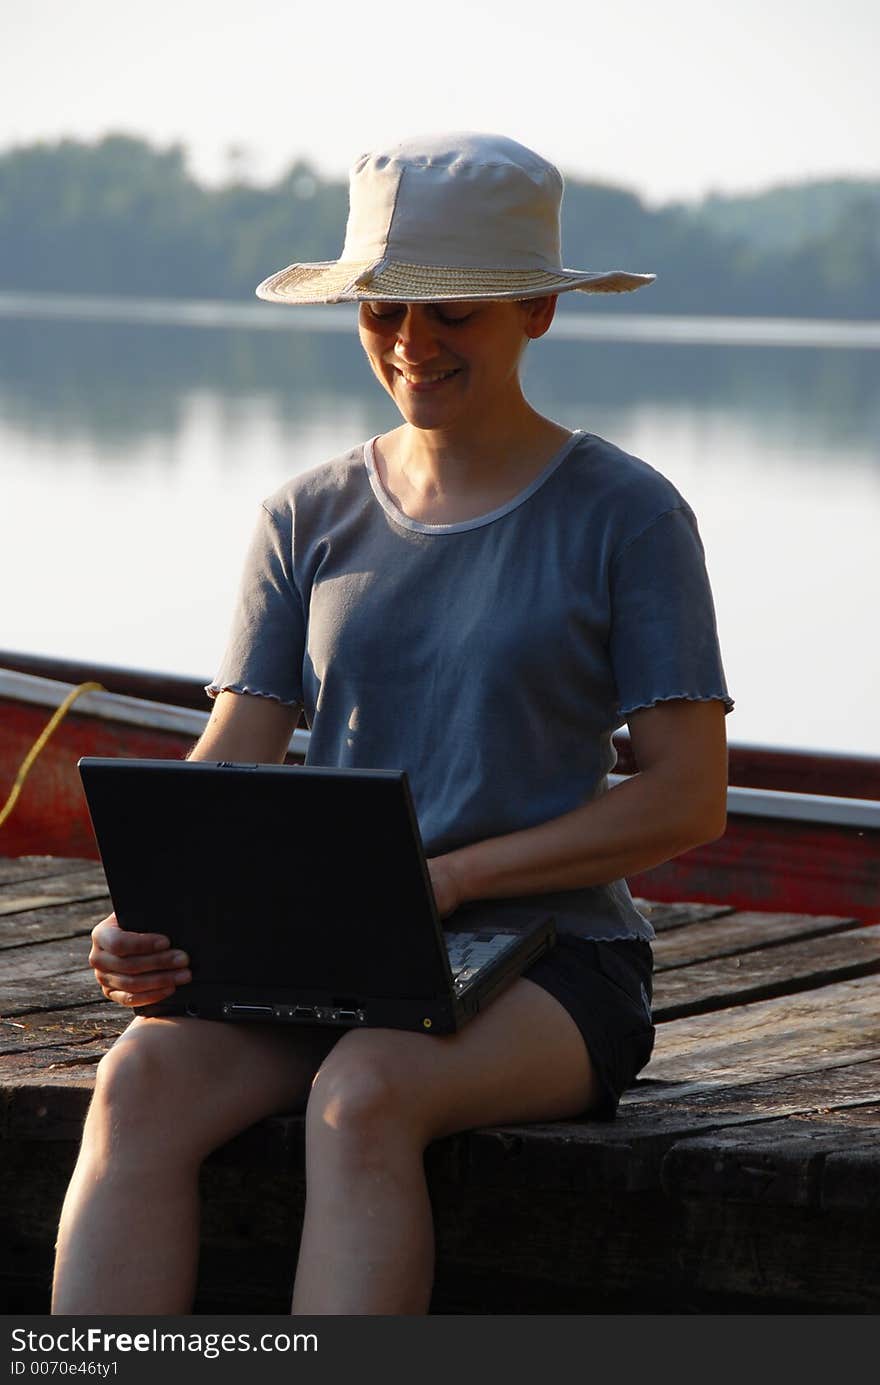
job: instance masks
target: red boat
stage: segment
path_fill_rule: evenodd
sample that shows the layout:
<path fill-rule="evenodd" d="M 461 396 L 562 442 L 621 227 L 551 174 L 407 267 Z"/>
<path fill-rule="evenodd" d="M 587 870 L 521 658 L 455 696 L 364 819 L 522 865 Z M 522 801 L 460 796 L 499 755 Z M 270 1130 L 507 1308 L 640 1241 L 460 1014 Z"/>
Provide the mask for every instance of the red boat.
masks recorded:
<path fill-rule="evenodd" d="M 866 922 L 880 921 L 880 757 L 792 750 L 733 743 L 729 756 L 728 825 L 724 837 L 628 881 L 634 895 L 660 902 L 689 901 L 725 904 L 740 909 L 843 915 Z M 81 755 L 181 758 L 195 742 L 207 721 L 210 705 L 200 680 L 0 650 L 0 816 L 11 794 L 18 793 L 0 828 L 0 856 L 47 855 L 98 858 L 76 766 Z M 615 736 L 619 776 L 636 772 L 629 737 L 623 731 Z M 80 690 L 35 757 L 32 750 L 56 710 L 85 683 L 101 687 Z M 297 730 L 290 741 L 288 763 L 302 763 L 308 746 L 308 731 Z M 32 766 L 21 783 L 21 770 L 31 755 Z"/>

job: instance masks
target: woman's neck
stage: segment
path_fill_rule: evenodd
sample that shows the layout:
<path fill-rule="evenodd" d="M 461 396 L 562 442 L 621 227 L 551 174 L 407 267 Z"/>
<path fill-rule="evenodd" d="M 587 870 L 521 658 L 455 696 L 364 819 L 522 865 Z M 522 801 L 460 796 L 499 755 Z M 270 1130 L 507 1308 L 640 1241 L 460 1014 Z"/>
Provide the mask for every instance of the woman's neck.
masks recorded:
<path fill-rule="evenodd" d="M 459 522 L 498 507 L 519 493 L 544 469 L 571 435 L 571 431 L 526 406 L 526 411 L 501 431 L 496 427 L 484 436 L 476 437 L 471 429 L 465 439 L 435 430 L 421 430 L 406 424 L 378 439 L 373 450 L 381 483 L 397 506 L 411 518 L 428 522 Z"/>

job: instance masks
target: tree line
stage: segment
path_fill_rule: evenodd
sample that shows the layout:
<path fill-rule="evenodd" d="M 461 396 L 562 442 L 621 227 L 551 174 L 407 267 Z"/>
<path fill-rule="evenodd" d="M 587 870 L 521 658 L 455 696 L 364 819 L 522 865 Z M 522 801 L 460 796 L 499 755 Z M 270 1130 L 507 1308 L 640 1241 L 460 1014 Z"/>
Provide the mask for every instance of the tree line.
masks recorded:
<path fill-rule="evenodd" d="M 297 160 L 273 185 L 257 186 L 237 177 L 214 189 L 204 186 L 189 172 L 183 145 L 159 148 L 135 136 L 112 134 L 92 143 L 69 139 L 14 148 L 0 154 L 0 290 L 250 300 L 257 282 L 293 260 L 329 260 L 340 253 L 347 211 L 347 184 L 322 177 L 307 161 Z M 708 197 L 699 203 L 649 207 L 630 189 L 567 177 L 562 227 L 565 262 L 575 268 L 654 271 L 658 282 L 636 294 L 614 297 L 614 311 L 880 319 L 880 180 L 842 178 L 808 181 L 742 196 Z M 587 305 L 577 294 L 562 298 L 564 310 Z"/>

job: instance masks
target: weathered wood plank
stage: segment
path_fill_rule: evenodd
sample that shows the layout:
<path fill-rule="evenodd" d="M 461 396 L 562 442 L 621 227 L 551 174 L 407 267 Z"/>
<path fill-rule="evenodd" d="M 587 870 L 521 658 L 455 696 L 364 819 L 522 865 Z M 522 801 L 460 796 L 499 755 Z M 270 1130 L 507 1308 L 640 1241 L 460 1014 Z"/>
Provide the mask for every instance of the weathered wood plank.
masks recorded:
<path fill-rule="evenodd" d="M 11 981 L 0 986 L 0 1007 L 5 1017 L 14 1019 L 46 1010 L 53 1010 L 91 1004 L 94 1000 L 97 988 L 93 973 L 88 971 L 45 977 L 36 993 L 33 980 Z"/>
<path fill-rule="evenodd" d="M 880 971 L 880 925 L 863 926 L 839 933 L 696 963 L 664 971 L 655 977 L 653 1009 L 655 1021 L 665 1021 L 809 989 L 818 990 L 828 984 Z"/>
<path fill-rule="evenodd" d="M 0 1008 L 2 1008 L 6 983 L 14 981 L 32 981 L 34 986 L 33 997 L 38 1002 L 40 998 L 40 989 L 45 978 L 53 976 L 81 973 L 86 965 L 90 946 L 86 937 L 74 936 L 43 942 L 24 944 L 18 947 L 5 949 L 2 966 L 3 978 L 0 984 Z M 89 971 L 94 986 L 94 974 Z"/>
<path fill-rule="evenodd" d="M 880 979 L 877 974 L 823 986 L 820 992 L 808 991 L 673 1021 L 658 1026 L 655 1050 L 643 1076 L 660 1081 L 676 1081 L 695 1091 L 706 1085 L 725 1086 L 872 1059 L 880 1053 Z"/>
<path fill-rule="evenodd" d="M 660 1180 L 666 1195 L 684 1199 L 713 1198 L 731 1201 L 819 1208 L 823 1202 L 823 1183 L 826 1161 L 837 1154 L 857 1154 L 873 1168 L 875 1178 L 880 1184 L 880 1103 L 829 1114 L 813 1113 L 734 1130 L 715 1130 L 710 1135 L 679 1140 L 664 1157 Z"/>
<path fill-rule="evenodd" d="M 718 1127 L 763 1122 L 785 1116 L 835 1113 L 852 1108 L 876 1106 L 880 1099 L 880 1058 L 880 1053 L 870 1060 L 829 1066 L 725 1086 L 710 1082 L 656 1082 L 642 1078 L 622 1096 L 617 1121 L 611 1129 L 629 1134 L 655 1124 L 659 1128 L 702 1134 L 708 1126 Z"/>
<path fill-rule="evenodd" d="M 0 1056 L 16 1060 L 10 1063 L 8 1071 L 20 1079 L 33 1071 L 29 1066 L 35 1055 L 50 1054 L 62 1061 L 73 1059 L 85 1048 L 103 1045 L 102 1051 L 106 1051 L 131 1020 L 132 1013 L 101 999 L 96 1005 L 24 1015 L 14 1019 L 0 1018 Z"/>
<path fill-rule="evenodd" d="M 720 903 L 673 903 L 655 902 L 640 898 L 633 898 L 637 908 L 647 917 L 658 934 L 664 932 L 722 917 L 734 912 L 733 906 Z"/>
<path fill-rule="evenodd" d="M 821 1196 L 823 1209 L 833 1211 L 843 1210 L 851 1211 L 875 1221 L 880 1210 L 880 1179 L 877 1167 L 877 1151 L 880 1141 L 876 1137 L 873 1146 L 866 1147 L 862 1145 L 842 1152 L 835 1152 L 827 1157 L 823 1173 Z"/>
<path fill-rule="evenodd" d="M 830 1115 L 811 1113 L 770 1122 L 715 1128 L 703 1134 L 645 1127 L 638 1135 L 630 1129 L 630 1141 L 621 1138 L 623 1131 L 599 1132 L 594 1128 L 567 1140 L 563 1126 L 473 1131 L 459 1152 L 465 1166 L 461 1176 L 494 1191 L 541 1187 L 543 1196 L 567 1191 L 574 1197 L 590 1186 L 601 1187 L 607 1194 L 644 1192 L 661 1188 L 667 1197 L 685 1200 L 700 1197 L 821 1208 L 824 1199 L 823 1172 L 825 1161 L 848 1154 L 863 1160 L 864 1176 L 880 1177 L 880 1111 L 876 1102 L 869 1108 L 855 1108 Z"/>
<path fill-rule="evenodd" d="M 62 1085 L 66 1085 L 67 1076 L 77 1079 L 84 1074 L 92 1073 L 109 1046 L 108 1042 L 104 1038 L 60 1050 L 38 1049 L 28 1055 L 26 1067 L 23 1072 L 16 1055 L 0 1054 L 0 1086 L 11 1089 L 23 1079 L 36 1090 L 41 1090 L 46 1081 L 57 1076 L 62 1079 Z"/>
<path fill-rule="evenodd" d="M 88 965 L 89 940 L 87 936 L 75 936 L 44 943 L 25 944 L 2 951 L 2 978 L 0 982 L 0 1013 L 9 1020 L 34 1012 L 62 1009 L 68 1006 L 93 1005 L 100 994 L 93 972 Z"/>
<path fill-rule="evenodd" d="M 857 920 L 834 916 L 810 916 L 795 914 L 736 911 L 724 915 L 719 922 L 696 922 L 660 935 L 652 945 L 656 972 L 702 960 L 735 955 L 805 938 L 838 934 L 862 925 Z"/>
<path fill-rule="evenodd" d="M 548 1191 L 570 1189 L 573 1193 L 594 1183 L 609 1192 L 634 1192 L 659 1187 L 667 1151 L 693 1139 L 713 1139 L 717 1131 L 746 1140 L 774 1120 L 779 1131 L 787 1127 L 797 1138 L 805 1120 L 815 1122 L 811 1128 L 818 1133 L 825 1125 L 834 1149 L 847 1149 L 852 1143 L 852 1126 L 880 1146 L 880 1058 L 873 1065 L 857 1065 L 820 1074 L 770 1080 L 679 1099 L 675 1094 L 643 1106 L 629 1103 L 631 1094 L 627 1094 L 613 1123 L 589 1121 L 481 1129 L 468 1136 L 468 1161 L 479 1161 L 482 1176 L 491 1187 L 497 1178 L 513 1177 Z M 842 1126 L 851 1132 L 841 1137 Z M 871 1073 L 858 1071 L 870 1066 Z"/>
<path fill-rule="evenodd" d="M 104 1000 L 96 986 L 93 997 L 94 1004 L 21 1015 L 12 1020 L 0 1016 L 0 1053 L 26 1053 L 35 1049 L 80 1044 L 106 1033 L 109 1041 L 130 1022 L 131 1012 Z"/>
<path fill-rule="evenodd" d="M 880 1310 L 880 1244 L 876 1219 L 850 1213 L 718 1200 L 699 1199 L 686 1201 L 678 1213 L 686 1231 L 677 1248 L 681 1279 L 697 1303 L 708 1304 L 733 1294 L 742 1306 L 736 1311 L 768 1311 L 802 1314 L 821 1312 L 875 1314 Z"/>
<path fill-rule="evenodd" d="M 65 903 L 109 897 L 103 870 L 98 863 L 90 863 L 75 870 L 35 880 L 25 880 L 4 884 L 0 892 L 0 915 L 8 915 L 61 903 Z"/>
<path fill-rule="evenodd" d="M 79 859 L 32 855 L 19 857 L 0 857 L 0 886 L 7 884 L 30 880 L 43 880 L 53 876 L 68 874 L 81 869 L 94 870 L 94 861 Z"/>
<path fill-rule="evenodd" d="M 56 904 L 52 906 L 19 913 L 0 919 L 0 952 L 27 944 L 51 942 L 58 939 L 76 937 L 86 934 L 109 912 L 109 900 L 98 899 Z M 5 959 L 0 964 L 5 970 Z"/>
<path fill-rule="evenodd" d="M 44 1142 L 54 1143 L 63 1142 L 78 1145 L 82 1134 L 83 1124 L 94 1087 L 94 1065 L 85 1065 L 77 1070 L 65 1068 L 41 1076 L 40 1082 L 19 1084 L 3 1081 L 0 1087 L 0 1131 L 4 1156 L 0 1161 L 0 1170 L 17 1149 L 35 1149 Z"/>

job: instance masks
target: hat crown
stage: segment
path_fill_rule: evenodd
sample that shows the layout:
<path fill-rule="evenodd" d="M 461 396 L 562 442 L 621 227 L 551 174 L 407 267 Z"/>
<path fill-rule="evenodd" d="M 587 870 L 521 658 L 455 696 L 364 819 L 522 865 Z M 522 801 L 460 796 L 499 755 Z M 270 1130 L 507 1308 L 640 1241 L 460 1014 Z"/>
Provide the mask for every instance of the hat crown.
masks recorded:
<path fill-rule="evenodd" d="M 551 270 L 561 268 L 560 216 L 563 182 L 559 169 L 530 149 L 504 136 L 469 132 L 416 137 L 382 151 L 367 152 L 355 161 L 350 173 L 350 205 L 342 261 L 376 261 L 388 258 L 406 264 L 477 269 L 483 268 Z"/>

